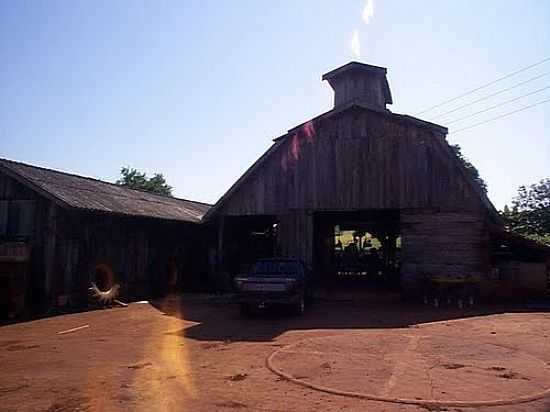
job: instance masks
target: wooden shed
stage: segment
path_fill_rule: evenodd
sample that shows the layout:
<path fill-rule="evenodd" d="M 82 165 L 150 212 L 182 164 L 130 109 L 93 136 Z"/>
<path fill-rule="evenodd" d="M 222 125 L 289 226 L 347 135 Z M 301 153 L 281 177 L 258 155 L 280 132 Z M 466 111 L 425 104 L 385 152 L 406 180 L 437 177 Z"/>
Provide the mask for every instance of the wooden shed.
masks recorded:
<path fill-rule="evenodd" d="M 220 271 L 240 273 L 256 258 L 274 255 L 300 258 L 312 267 L 320 283 L 334 286 L 363 278 L 365 284 L 400 284 L 403 292 L 410 294 L 418 293 L 423 276 L 487 276 L 491 270 L 489 225 L 501 225 L 497 211 L 446 141 L 447 128 L 406 115 L 393 113 L 387 107 L 392 101 L 385 68 L 355 62 L 351 62 L 322 76 L 334 90 L 334 108 L 295 127 L 276 139 L 266 152 L 260 157 L 207 213 L 204 220 L 217 223 L 218 231 L 217 258 Z"/>
<path fill-rule="evenodd" d="M 491 231 L 493 282 L 488 282 L 484 285 L 486 289 L 486 295 L 490 295 L 495 299 L 518 300 L 526 300 L 531 298 L 550 297 L 550 246 L 538 242 L 515 233 L 504 230 L 500 227 L 493 227 Z"/>
<path fill-rule="evenodd" d="M 93 280 L 100 288 L 107 289 L 114 283 L 120 283 L 123 298 L 130 299 L 164 293 L 171 288 L 198 289 L 204 280 L 200 275 L 208 271 L 203 238 L 198 224 L 211 205 L 131 189 L 102 181 L 7 160 L 0 158 L 0 281 L 3 292 L 0 304 L 3 314 L 12 316 L 23 309 L 38 310 L 53 306 L 79 305 L 87 299 L 87 290 Z"/>

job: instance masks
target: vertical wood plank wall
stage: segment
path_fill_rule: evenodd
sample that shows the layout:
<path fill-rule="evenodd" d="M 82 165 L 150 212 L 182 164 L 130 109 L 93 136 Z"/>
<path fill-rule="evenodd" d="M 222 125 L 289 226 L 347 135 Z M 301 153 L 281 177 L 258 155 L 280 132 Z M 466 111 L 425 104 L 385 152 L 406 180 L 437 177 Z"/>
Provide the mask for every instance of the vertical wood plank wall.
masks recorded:
<path fill-rule="evenodd" d="M 470 209 L 480 209 L 480 198 L 463 175 L 455 158 L 450 158 L 443 135 L 433 130 L 392 120 L 384 115 L 367 111 L 350 111 L 319 122 L 307 130 L 315 130 L 308 135 L 303 129 L 291 134 L 278 144 L 272 155 L 265 159 L 225 201 L 217 213 L 227 215 L 285 214 L 290 210 L 352 210 L 417 208 Z"/>
<path fill-rule="evenodd" d="M 419 293 L 423 276 L 442 276 L 471 275 L 481 277 L 485 276 L 489 271 L 489 236 L 483 219 L 477 214 L 461 212 L 439 212 L 431 210 L 406 210 L 401 212 L 401 224 L 402 246 L 401 258 L 402 262 L 401 271 L 401 278 L 402 290 L 407 294 L 413 295 Z"/>
<path fill-rule="evenodd" d="M 18 225 L 23 224 L 25 227 L 20 232 L 24 234 L 23 238 L 17 240 L 25 241 L 32 246 L 31 251 L 31 255 L 30 272 L 25 284 L 27 299 L 32 300 L 32 304 L 36 307 L 41 307 L 46 299 L 46 292 L 50 286 L 46 281 L 44 272 L 45 256 L 45 251 L 50 235 L 47 230 L 48 224 L 48 213 L 50 209 L 51 201 L 40 196 L 35 192 L 6 174 L 0 172 L 0 202 L 4 203 L 6 207 L 0 208 L 0 221 L 5 221 L 7 226 L 9 218 L 10 203 L 15 202 L 32 203 L 32 207 L 28 210 L 32 212 L 32 216 L 27 216 L 25 211 L 25 219 L 19 219 Z M 3 230 L 1 236 L 7 237 L 8 233 Z M 11 226 L 15 222 L 9 222 Z"/>
<path fill-rule="evenodd" d="M 122 284 L 122 294 L 128 298 L 141 298 L 165 292 L 169 261 L 175 257 L 179 272 L 179 286 L 188 290 L 198 286 L 206 275 L 207 258 L 198 225 L 181 222 L 172 222 L 117 216 L 112 216 L 76 211 L 66 211 L 61 216 L 58 229 L 58 246 L 56 250 L 56 266 L 59 273 L 54 283 L 54 293 L 73 295 L 77 299 L 85 299 L 82 293 L 95 278 L 95 267 L 100 264 L 106 264 L 113 270 L 116 282 Z"/>
<path fill-rule="evenodd" d="M 312 264 L 313 255 L 313 216 L 310 212 L 304 211 L 297 211 L 279 216 L 279 232 L 278 236 L 279 246 L 282 256 L 298 258 L 302 260 L 308 264 Z"/>

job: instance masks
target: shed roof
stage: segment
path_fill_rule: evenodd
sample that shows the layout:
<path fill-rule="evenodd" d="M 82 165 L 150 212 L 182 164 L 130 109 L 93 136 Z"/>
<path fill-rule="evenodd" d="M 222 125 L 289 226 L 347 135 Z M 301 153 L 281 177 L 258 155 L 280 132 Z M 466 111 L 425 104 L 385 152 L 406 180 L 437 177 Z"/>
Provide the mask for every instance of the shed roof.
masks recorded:
<path fill-rule="evenodd" d="M 139 190 L 132 189 L 112 183 L 59 171 L 31 165 L 5 159 L 0 159 L 0 170 L 26 185 L 66 207 L 89 211 L 111 213 L 123 215 L 188 222 L 199 223 L 211 206 L 209 204 L 161 195 Z"/>
<path fill-rule="evenodd" d="M 332 78 L 342 74 L 343 73 L 351 71 L 361 71 L 378 73 L 386 75 L 387 71 L 387 68 L 363 63 L 354 61 L 353 61 L 337 68 L 326 73 L 322 76 L 322 80 L 329 80 Z"/>

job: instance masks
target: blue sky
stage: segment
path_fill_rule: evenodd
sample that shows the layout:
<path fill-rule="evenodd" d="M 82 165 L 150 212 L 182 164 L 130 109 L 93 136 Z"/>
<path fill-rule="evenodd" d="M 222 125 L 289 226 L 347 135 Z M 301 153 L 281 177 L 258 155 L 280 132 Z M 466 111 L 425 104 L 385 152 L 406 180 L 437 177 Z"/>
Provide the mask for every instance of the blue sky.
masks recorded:
<path fill-rule="evenodd" d="M 275 138 L 296 125 L 331 108 L 333 91 L 319 79 L 322 74 L 353 59 L 386 67 L 394 101 L 391 111 L 411 114 L 550 56 L 550 1 L 414 1 L 374 0 L 374 12 L 368 24 L 361 18 L 366 1 L 65 1 L 3 0 L 0 5 L 0 156 L 113 181 L 124 164 L 152 173 L 162 171 L 178 196 L 214 203 Z M 550 102 L 514 115 L 453 135 L 452 130 L 447 140 L 460 145 L 488 183 L 490 197 L 498 208 L 509 202 L 519 185 L 535 182 L 550 175 Z M 441 124 L 550 85 L 550 75 L 437 120 Z M 440 113 L 549 71 L 550 61 L 440 109 Z M 549 89 L 452 125 L 457 129 L 550 98 Z M 356 29 L 361 56 L 355 56 L 349 44 Z M 439 112 L 434 110 L 419 117 L 432 120 Z"/>

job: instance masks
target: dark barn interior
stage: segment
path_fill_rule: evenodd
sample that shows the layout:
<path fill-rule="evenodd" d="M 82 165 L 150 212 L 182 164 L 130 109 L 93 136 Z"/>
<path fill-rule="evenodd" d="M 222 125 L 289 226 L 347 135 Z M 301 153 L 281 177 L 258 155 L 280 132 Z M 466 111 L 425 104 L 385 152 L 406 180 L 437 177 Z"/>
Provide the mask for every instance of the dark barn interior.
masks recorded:
<path fill-rule="evenodd" d="M 399 281 L 399 211 L 391 210 L 375 211 L 345 212 L 319 212 L 314 215 L 314 271 L 319 274 L 321 284 L 326 287 L 333 288 L 354 288 L 358 286 L 376 288 L 395 288 Z"/>
<path fill-rule="evenodd" d="M 277 232 L 278 224 L 277 217 L 272 215 L 257 215 L 253 216 L 231 216 L 224 220 L 223 229 L 220 245 L 221 261 L 222 266 L 232 275 L 236 275 L 240 273 L 246 273 L 254 262 L 258 259 L 270 257 L 278 255 L 277 242 Z"/>

